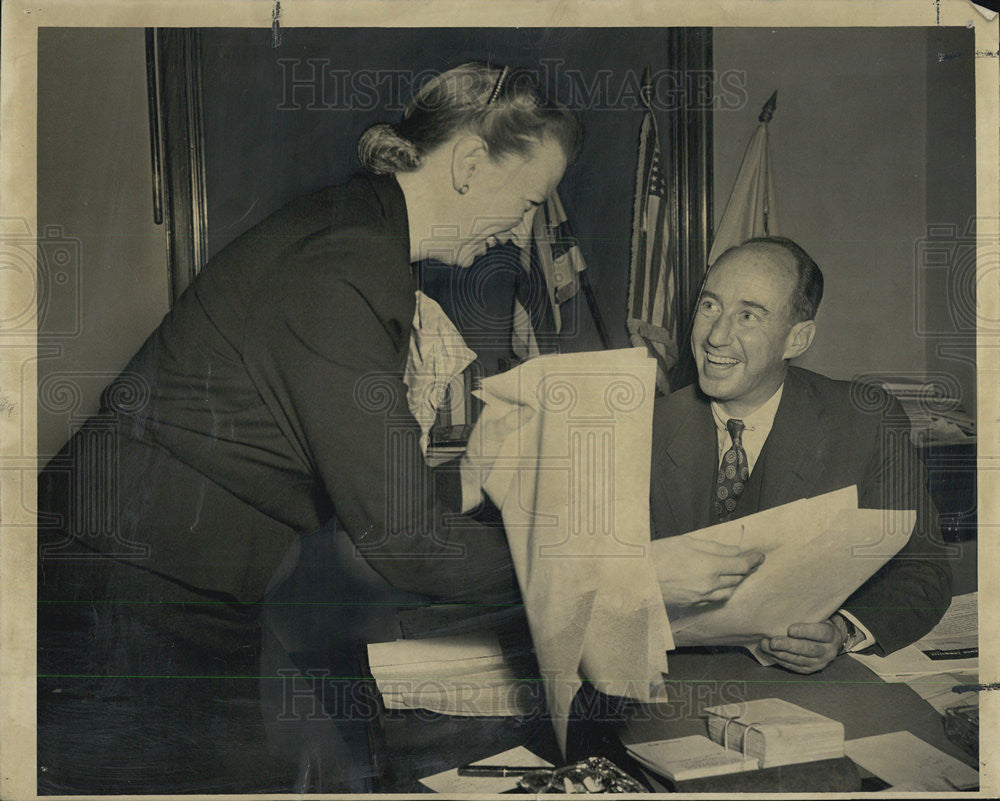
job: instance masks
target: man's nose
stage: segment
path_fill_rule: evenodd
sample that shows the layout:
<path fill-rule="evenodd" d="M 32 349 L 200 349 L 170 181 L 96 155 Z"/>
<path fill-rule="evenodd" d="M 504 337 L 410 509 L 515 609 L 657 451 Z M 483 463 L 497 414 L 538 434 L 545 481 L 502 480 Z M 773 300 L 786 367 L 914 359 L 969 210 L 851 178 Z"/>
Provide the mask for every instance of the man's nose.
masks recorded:
<path fill-rule="evenodd" d="M 718 316 L 712 325 L 709 331 L 707 340 L 710 345 L 714 347 L 720 347 L 730 343 L 732 332 L 732 321 L 729 315 L 723 313 Z"/>

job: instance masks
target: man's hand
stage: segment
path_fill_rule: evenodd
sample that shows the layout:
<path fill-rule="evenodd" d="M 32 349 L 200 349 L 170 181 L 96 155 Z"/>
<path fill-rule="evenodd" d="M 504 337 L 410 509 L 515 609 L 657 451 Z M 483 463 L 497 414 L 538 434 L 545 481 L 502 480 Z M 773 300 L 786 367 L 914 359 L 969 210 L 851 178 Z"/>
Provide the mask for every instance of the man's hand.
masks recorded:
<path fill-rule="evenodd" d="M 656 540 L 653 550 L 653 563 L 664 601 L 669 606 L 692 606 L 727 600 L 747 575 L 753 572 L 764 560 L 764 554 L 758 551 L 741 552 L 739 548 L 711 541 L 678 536 Z"/>
<path fill-rule="evenodd" d="M 818 623 L 798 623 L 790 625 L 786 637 L 774 637 L 761 640 L 760 645 L 761 651 L 784 667 L 798 673 L 812 673 L 823 669 L 838 656 L 847 637 L 847 630 L 842 618 L 836 614 L 828 620 Z"/>

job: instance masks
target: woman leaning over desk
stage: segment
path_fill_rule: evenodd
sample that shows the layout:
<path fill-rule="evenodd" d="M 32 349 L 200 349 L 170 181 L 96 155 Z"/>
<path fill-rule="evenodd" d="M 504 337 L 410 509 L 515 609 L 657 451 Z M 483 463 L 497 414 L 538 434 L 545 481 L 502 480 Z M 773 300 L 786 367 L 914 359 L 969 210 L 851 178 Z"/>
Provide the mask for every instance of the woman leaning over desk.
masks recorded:
<path fill-rule="evenodd" d="M 503 533 L 451 514 L 442 497 L 454 496 L 424 468 L 402 381 L 416 299 L 412 264 L 430 256 L 464 267 L 516 227 L 554 190 L 579 149 L 581 133 L 576 117 L 542 96 L 524 73 L 468 63 L 433 78 L 419 90 L 398 125 L 373 127 L 358 144 L 365 172 L 349 182 L 294 201 L 234 241 L 210 261 L 102 398 L 102 408 L 43 471 L 39 483 L 39 788 L 47 792 L 225 791 L 281 787 L 256 733 L 236 722 L 251 693 L 243 683 L 222 678 L 257 675 L 262 598 L 283 557 L 298 537 L 336 515 L 366 562 L 398 589 L 466 601 L 513 600 L 518 594 Z"/>

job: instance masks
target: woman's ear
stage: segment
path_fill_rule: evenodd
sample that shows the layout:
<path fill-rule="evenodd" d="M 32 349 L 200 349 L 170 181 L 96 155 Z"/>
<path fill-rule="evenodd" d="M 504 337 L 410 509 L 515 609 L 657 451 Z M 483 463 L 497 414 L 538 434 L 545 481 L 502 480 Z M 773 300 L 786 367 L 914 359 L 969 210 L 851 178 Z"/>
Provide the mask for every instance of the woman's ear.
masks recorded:
<path fill-rule="evenodd" d="M 476 168 L 487 155 L 487 147 L 485 141 L 479 136 L 464 136 L 456 141 L 452 149 L 452 178 L 454 190 L 464 195 L 468 190 L 469 184 L 474 180 Z"/>
<path fill-rule="evenodd" d="M 815 320 L 807 320 L 794 324 L 786 338 L 786 345 L 783 357 L 786 360 L 796 358 L 806 352 L 811 345 L 814 339 L 816 331 Z"/>

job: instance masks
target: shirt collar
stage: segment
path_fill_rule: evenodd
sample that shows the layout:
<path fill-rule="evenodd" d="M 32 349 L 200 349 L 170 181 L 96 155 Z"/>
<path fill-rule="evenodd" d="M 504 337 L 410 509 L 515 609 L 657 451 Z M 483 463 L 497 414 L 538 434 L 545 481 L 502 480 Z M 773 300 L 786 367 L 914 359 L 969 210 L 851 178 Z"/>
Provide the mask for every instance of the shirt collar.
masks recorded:
<path fill-rule="evenodd" d="M 753 412 L 742 418 L 745 427 L 744 431 L 752 432 L 758 430 L 769 431 L 772 426 L 781 397 L 783 389 L 783 383 L 765 403 Z M 724 432 L 728 430 L 726 424 L 730 418 L 724 413 L 719 405 L 713 400 L 710 404 L 717 429 Z"/>

